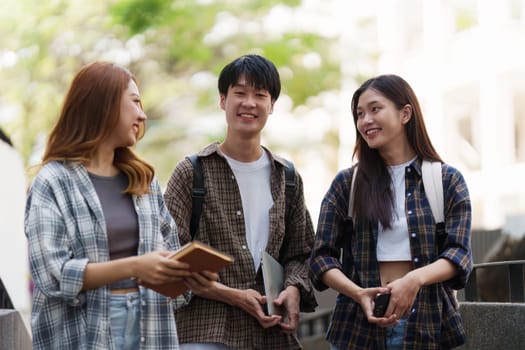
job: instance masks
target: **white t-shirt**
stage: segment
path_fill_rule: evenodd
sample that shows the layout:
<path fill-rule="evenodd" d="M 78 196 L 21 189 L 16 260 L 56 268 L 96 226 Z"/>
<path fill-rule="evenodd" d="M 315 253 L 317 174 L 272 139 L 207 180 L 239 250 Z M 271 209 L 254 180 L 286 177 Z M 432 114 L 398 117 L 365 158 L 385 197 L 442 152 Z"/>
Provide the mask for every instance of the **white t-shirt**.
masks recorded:
<path fill-rule="evenodd" d="M 246 238 L 248 247 L 252 255 L 254 264 L 255 271 L 258 270 L 262 257 L 262 252 L 266 247 L 269 236 L 269 210 L 273 205 L 273 201 L 270 184 L 271 166 L 269 156 L 264 150 L 261 157 L 257 160 L 253 162 L 241 162 L 226 156 L 225 156 L 236 178 L 240 190 L 243 208 L 244 218 L 246 229 Z"/>
<path fill-rule="evenodd" d="M 395 204 L 392 222 L 390 229 L 384 229 L 379 222 L 378 239 L 376 253 L 378 261 L 410 261 L 411 257 L 410 244 L 409 239 L 407 222 L 405 212 L 405 173 L 406 167 L 412 163 L 416 158 L 400 165 L 388 166 L 389 171 L 391 176 L 392 184 L 391 184 L 395 199 L 394 204 Z"/>

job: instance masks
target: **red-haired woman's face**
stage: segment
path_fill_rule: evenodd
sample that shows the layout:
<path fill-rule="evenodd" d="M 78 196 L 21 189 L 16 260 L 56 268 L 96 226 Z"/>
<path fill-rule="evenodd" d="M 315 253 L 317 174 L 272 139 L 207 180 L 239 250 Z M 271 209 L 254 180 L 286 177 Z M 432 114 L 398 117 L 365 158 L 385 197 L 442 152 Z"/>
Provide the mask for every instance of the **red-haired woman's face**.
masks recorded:
<path fill-rule="evenodd" d="M 140 96 L 138 88 L 136 84 L 133 80 L 130 80 L 128 87 L 124 92 L 121 98 L 119 123 L 113 133 L 111 138 L 114 143 L 115 147 L 127 147 L 135 145 L 140 137 L 143 130 L 145 121 L 147 118 L 143 110 Z"/>

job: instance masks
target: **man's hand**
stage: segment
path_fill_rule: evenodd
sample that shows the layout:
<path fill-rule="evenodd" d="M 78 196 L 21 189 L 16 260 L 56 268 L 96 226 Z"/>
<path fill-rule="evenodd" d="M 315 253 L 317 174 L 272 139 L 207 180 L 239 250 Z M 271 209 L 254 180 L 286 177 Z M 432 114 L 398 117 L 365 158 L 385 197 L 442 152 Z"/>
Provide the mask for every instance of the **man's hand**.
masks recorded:
<path fill-rule="evenodd" d="M 218 280 L 219 276 L 218 274 L 213 272 L 207 271 L 203 271 L 199 273 L 195 272 L 191 273 L 191 276 L 184 279 L 185 285 L 195 294 L 202 297 L 210 299 L 213 292 L 214 283 Z"/>
<path fill-rule="evenodd" d="M 281 321 L 282 317 L 278 315 L 266 316 L 261 305 L 266 304 L 266 297 L 261 295 L 260 293 L 252 289 L 240 290 L 241 296 L 237 301 L 235 305 L 245 311 L 251 315 L 256 318 L 260 325 L 264 328 L 268 328 L 272 327 L 276 325 Z"/>
<path fill-rule="evenodd" d="M 300 293 L 297 287 L 293 286 L 289 286 L 280 293 L 278 298 L 274 301 L 274 305 L 282 307 L 284 313 L 282 321 L 280 324 L 282 331 L 289 334 L 292 334 L 296 332 L 299 324 L 299 314 L 300 310 L 299 306 L 300 302 Z"/>
<path fill-rule="evenodd" d="M 281 321 L 282 317 L 278 315 L 270 316 L 265 315 L 262 305 L 266 303 L 266 297 L 255 290 L 251 289 L 243 290 L 229 287 L 215 280 L 208 284 L 203 276 L 192 276 L 192 278 L 186 278 L 185 283 L 192 291 L 197 296 L 218 301 L 240 308 L 252 316 L 257 319 L 258 323 L 264 328 L 269 328 L 277 325 Z M 207 279 L 212 280 L 211 274 Z"/>

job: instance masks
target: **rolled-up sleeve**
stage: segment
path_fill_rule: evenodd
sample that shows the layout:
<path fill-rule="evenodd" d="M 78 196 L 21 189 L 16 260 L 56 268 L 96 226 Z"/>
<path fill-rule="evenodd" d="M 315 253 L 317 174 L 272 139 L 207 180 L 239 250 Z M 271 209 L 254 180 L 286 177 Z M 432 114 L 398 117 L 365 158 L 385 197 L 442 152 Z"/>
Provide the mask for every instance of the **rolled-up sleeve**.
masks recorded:
<path fill-rule="evenodd" d="M 328 288 L 322 281 L 322 275 L 327 271 L 334 268 L 343 270 L 340 260 L 343 238 L 348 217 L 347 213 L 348 203 L 348 169 L 337 174 L 326 194 L 322 201 L 314 244 L 309 263 L 310 267 L 310 277 L 316 289 L 320 291 L 324 290 Z"/>
<path fill-rule="evenodd" d="M 461 173 L 452 167 L 448 166 L 446 174 L 445 185 L 446 190 L 445 197 L 447 199 L 445 217 L 445 228 L 447 235 L 446 243 L 443 251 L 441 252 L 440 257 L 449 260 L 457 267 L 458 274 L 452 279 L 444 283 L 454 289 L 459 289 L 464 288 L 472 270 L 471 235 L 471 204 L 468 189 L 465 181 Z"/>
<path fill-rule="evenodd" d="M 160 222 L 160 229 L 167 249 L 173 251 L 179 249 L 181 246 L 179 238 L 179 233 L 177 225 L 175 221 L 168 210 L 159 185 L 156 179 L 153 183 L 153 191 L 157 194 L 156 197 L 158 205 L 158 209 Z M 190 301 L 193 295 L 192 290 L 188 290 L 172 300 L 173 309 L 177 309 L 187 305 Z"/>
<path fill-rule="evenodd" d="M 83 278 L 88 259 L 84 258 L 75 258 L 71 245 L 67 238 L 65 222 L 59 211 L 55 207 L 53 202 L 49 200 L 45 203 L 34 203 L 33 196 L 40 198 L 53 198 L 53 194 L 41 191 L 38 186 L 32 187 L 26 210 L 25 231 L 28 238 L 30 263 L 34 282 L 45 296 L 64 299 L 66 303 L 74 306 L 80 304 L 78 299 L 83 287 Z"/>
<path fill-rule="evenodd" d="M 312 284 L 308 276 L 308 267 L 307 262 L 310 255 L 313 244 L 314 236 L 313 224 L 305 203 L 303 191 L 303 184 L 301 176 L 296 171 L 296 188 L 290 206 L 289 221 L 286 225 L 286 229 L 285 242 L 281 257 L 284 265 L 284 270 L 285 277 L 284 286 L 295 286 L 300 290 L 301 301 L 300 307 L 302 312 L 310 312 L 314 311 L 317 304 Z"/>

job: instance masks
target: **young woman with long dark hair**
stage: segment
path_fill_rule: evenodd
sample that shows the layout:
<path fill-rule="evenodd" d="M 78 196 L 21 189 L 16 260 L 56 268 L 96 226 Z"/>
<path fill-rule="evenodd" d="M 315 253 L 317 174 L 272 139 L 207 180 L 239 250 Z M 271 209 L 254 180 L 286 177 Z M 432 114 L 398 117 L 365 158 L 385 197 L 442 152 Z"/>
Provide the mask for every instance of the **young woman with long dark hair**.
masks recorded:
<path fill-rule="evenodd" d="M 448 349 L 463 344 L 465 335 L 453 290 L 463 288 L 472 269 L 472 257 L 470 245 L 471 227 L 471 207 L 467 186 L 460 172 L 442 161 L 433 146 L 427 133 L 419 103 L 412 89 L 403 78 L 393 75 L 382 75 L 366 81 L 355 92 L 352 99 L 352 110 L 356 134 L 354 157 L 359 161 L 353 167 L 340 171 L 336 176 L 322 202 L 314 247 L 310 258 L 311 276 L 317 289 L 322 290 L 329 287 L 339 292 L 327 338 L 333 349 Z M 441 163 L 446 238 L 442 246 L 437 243 L 436 227 L 422 179 L 421 170 L 423 160 Z M 390 298 L 384 316 L 374 316 L 373 310 L 378 294 L 389 294 Z M 353 210 L 349 210 L 349 198 L 354 191 Z M 353 185 L 353 174 L 357 171 Z"/>

